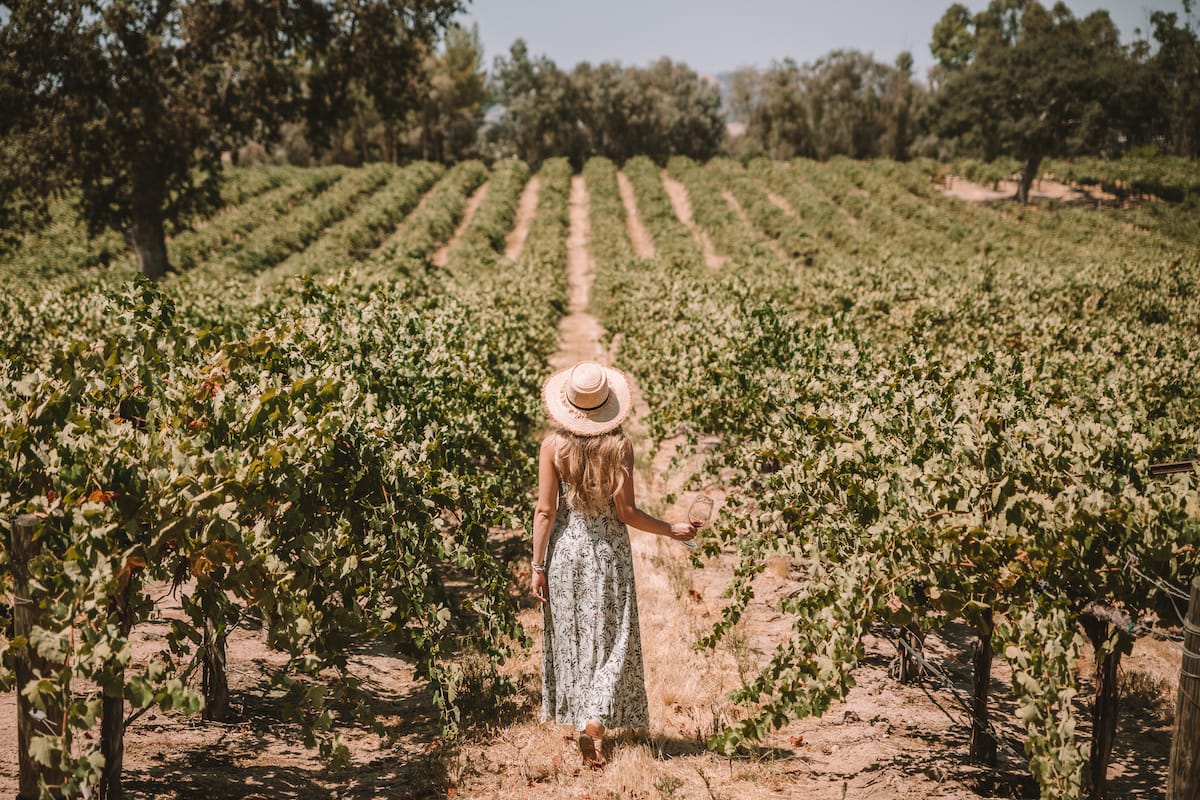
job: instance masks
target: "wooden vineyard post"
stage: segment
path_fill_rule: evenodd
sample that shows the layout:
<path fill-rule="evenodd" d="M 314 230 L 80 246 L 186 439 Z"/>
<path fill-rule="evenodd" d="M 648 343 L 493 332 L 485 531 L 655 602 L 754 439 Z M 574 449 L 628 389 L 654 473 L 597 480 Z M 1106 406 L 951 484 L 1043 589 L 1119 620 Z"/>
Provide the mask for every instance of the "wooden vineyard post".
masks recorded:
<path fill-rule="evenodd" d="M 1200 800 L 1200 575 L 1192 580 L 1189 606 L 1184 628 L 1183 654 L 1167 783 L 1167 800 Z"/>
<path fill-rule="evenodd" d="M 37 654 L 33 647 L 26 643 L 16 658 L 18 765 L 18 800 L 34 800 L 40 797 L 40 783 L 51 787 L 62 786 L 61 772 L 45 767 L 30 756 L 30 744 L 34 736 L 41 734 L 61 736 L 61 715 L 58 709 L 48 708 L 45 718 L 35 718 L 33 705 L 20 690 L 38 675 L 46 676 L 58 667 Z M 16 520 L 12 528 L 11 557 L 14 582 L 14 636 L 27 642 L 37 619 L 36 602 L 31 598 L 29 565 L 36 553 L 34 535 L 42 520 L 34 515 L 23 515 Z"/>

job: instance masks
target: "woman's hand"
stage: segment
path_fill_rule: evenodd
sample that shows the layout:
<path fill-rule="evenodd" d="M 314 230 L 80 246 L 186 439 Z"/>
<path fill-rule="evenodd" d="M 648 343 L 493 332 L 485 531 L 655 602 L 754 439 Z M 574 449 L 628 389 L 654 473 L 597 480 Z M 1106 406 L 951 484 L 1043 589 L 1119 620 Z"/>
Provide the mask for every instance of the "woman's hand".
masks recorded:
<path fill-rule="evenodd" d="M 544 605 L 548 600 L 548 581 L 545 572 L 534 571 L 531 580 L 531 586 L 532 592 Z"/>
<path fill-rule="evenodd" d="M 696 537 L 696 529 L 692 524 L 685 522 L 670 523 L 670 532 L 668 535 L 674 540 L 683 542 L 690 541 Z"/>

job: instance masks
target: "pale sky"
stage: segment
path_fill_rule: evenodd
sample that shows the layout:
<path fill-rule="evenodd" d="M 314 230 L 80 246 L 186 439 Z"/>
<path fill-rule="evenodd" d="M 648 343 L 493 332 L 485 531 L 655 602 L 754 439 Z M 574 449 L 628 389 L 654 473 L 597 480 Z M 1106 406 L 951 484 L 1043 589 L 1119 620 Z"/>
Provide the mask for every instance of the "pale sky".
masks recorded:
<path fill-rule="evenodd" d="M 489 71 L 496 55 L 505 54 L 516 37 L 525 38 L 532 56 L 545 55 L 567 70 L 579 62 L 616 60 L 626 65 L 643 65 L 663 55 L 685 62 L 701 73 L 714 74 L 749 65 L 763 67 L 789 56 L 801 63 L 810 62 L 836 48 L 851 48 L 873 53 L 876 59 L 890 64 L 903 49 L 913 53 L 916 73 L 921 78 L 934 62 L 928 48 L 933 28 L 953 0 L 708 0 L 471 0 L 460 22 L 478 24 Z M 1067 0 L 1068 7 L 1080 18 L 1099 8 L 1107 9 L 1127 42 L 1132 40 L 1135 27 L 1148 34 L 1150 13 L 1158 9 L 1183 13 L 1180 0 Z M 988 0 L 964 0 L 972 12 L 985 8 Z M 1047 8 L 1054 0 L 1041 0 Z"/>

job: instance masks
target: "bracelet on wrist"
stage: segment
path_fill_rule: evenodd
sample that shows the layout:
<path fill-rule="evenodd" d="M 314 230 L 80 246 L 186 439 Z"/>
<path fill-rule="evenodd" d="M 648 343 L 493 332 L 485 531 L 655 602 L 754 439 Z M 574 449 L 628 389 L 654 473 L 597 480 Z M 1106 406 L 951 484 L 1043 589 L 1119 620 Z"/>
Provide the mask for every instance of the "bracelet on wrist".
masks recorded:
<path fill-rule="evenodd" d="M 540 562 L 532 562 L 531 567 L 534 572 L 543 573 L 543 575 L 546 571 L 546 561 Z"/>

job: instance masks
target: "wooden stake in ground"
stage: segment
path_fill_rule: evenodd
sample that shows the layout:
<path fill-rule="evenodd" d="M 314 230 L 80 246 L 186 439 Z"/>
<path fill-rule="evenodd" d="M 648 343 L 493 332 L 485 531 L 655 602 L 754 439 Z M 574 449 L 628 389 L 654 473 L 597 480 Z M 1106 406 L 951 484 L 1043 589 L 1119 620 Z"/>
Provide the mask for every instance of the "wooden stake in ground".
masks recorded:
<path fill-rule="evenodd" d="M 1189 608 L 1185 624 L 1185 633 L 1176 712 L 1167 784 L 1167 800 L 1200 800 L 1200 575 L 1192 580 Z"/>
<path fill-rule="evenodd" d="M 30 744 L 35 735 L 46 734 L 57 737 L 61 732 L 61 709 L 47 708 L 43 719 L 33 717 L 34 708 L 21 690 L 36 676 L 44 677 L 56 672 L 59 666 L 39 656 L 31 645 L 25 644 L 16 660 L 15 669 L 17 685 L 17 727 L 19 778 L 18 800 L 33 800 L 40 797 L 40 783 L 52 787 L 62 785 L 62 774 L 37 763 L 30 755 Z M 30 578 L 29 565 L 36 553 L 34 535 L 41 523 L 41 519 L 34 515 L 22 515 L 13 524 L 11 554 L 14 583 L 14 637 L 28 642 L 32 630 L 37 620 L 37 607 L 29 591 Z"/>

